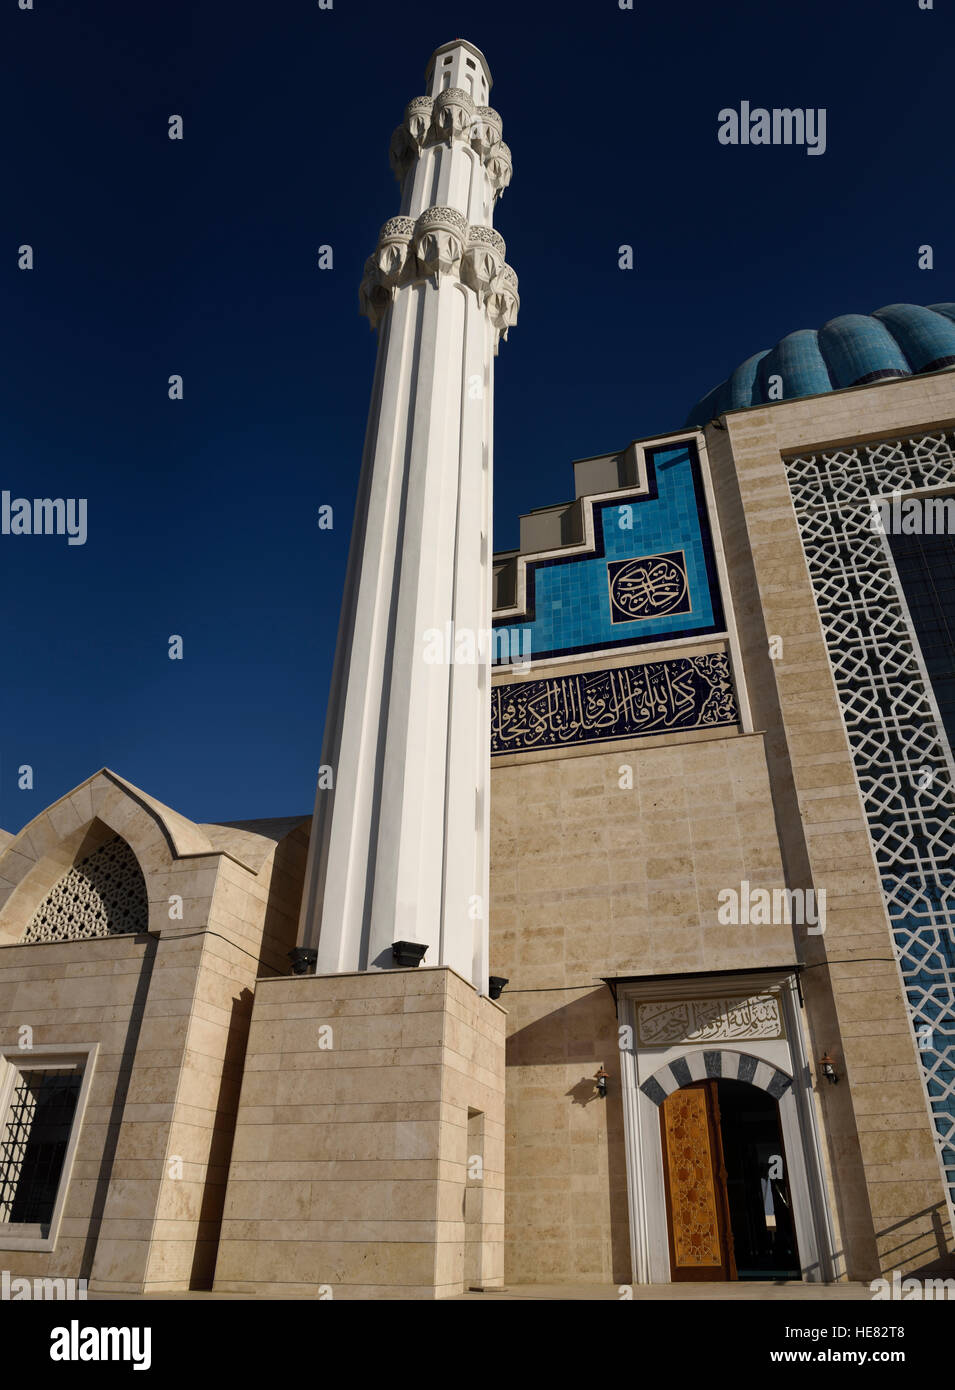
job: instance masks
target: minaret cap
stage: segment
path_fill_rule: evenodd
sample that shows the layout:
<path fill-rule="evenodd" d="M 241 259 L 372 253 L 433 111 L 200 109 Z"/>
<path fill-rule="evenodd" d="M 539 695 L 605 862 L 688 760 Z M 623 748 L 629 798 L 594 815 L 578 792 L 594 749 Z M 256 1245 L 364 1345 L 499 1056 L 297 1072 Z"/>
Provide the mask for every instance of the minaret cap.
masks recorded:
<path fill-rule="evenodd" d="M 467 40 L 457 38 L 448 43 L 442 45 L 434 51 L 427 65 L 425 76 L 426 83 L 430 80 L 437 58 L 448 51 L 462 47 L 466 49 L 478 59 L 483 69 L 489 92 L 492 85 L 492 79 L 487 61 L 480 49 Z"/>

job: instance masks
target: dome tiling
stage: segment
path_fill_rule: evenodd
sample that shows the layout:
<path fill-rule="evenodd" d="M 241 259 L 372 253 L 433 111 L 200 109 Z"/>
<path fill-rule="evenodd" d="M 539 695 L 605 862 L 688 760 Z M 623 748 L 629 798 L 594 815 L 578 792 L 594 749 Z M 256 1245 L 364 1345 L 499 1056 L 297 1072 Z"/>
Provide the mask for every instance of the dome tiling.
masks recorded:
<path fill-rule="evenodd" d="M 699 426 L 729 410 L 769 404 L 886 379 L 922 374 L 955 366 L 955 303 L 940 303 L 926 307 L 910 304 L 892 304 L 868 314 L 845 314 L 832 319 L 819 330 L 799 329 L 785 336 L 774 348 L 763 350 L 746 359 L 726 380 L 705 395 L 688 415 L 686 426 Z M 771 396 L 774 377 L 780 384 Z"/>

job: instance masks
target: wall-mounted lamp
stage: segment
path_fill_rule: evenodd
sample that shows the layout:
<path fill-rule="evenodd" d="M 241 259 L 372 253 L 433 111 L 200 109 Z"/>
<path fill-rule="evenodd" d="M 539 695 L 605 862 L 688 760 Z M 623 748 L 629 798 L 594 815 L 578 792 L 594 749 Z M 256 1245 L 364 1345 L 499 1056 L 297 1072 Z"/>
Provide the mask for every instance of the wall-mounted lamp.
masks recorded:
<path fill-rule="evenodd" d="M 392 942 L 392 956 L 397 965 L 403 967 L 418 967 L 428 948 L 426 944 L 403 941 Z"/>
<path fill-rule="evenodd" d="M 503 990 L 509 981 L 507 977 L 488 976 L 488 992 L 490 1000 L 495 1000 L 499 999 Z"/>
<path fill-rule="evenodd" d="M 835 1069 L 833 1059 L 827 1050 L 819 1060 L 818 1064 L 822 1074 L 829 1083 L 834 1084 L 838 1084 L 838 1076 Z"/>
<path fill-rule="evenodd" d="M 286 954 L 292 963 L 293 974 L 299 976 L 314 973 L 315 966 L 317 961 L 317 950 L 313 948 L 296 947 Z"/>
<path fill-rule="evenodd" d="M 607 1081 L 609 1077 L 609 1073 L 601 1066 L 594 1078 L 596 1083 L 595 1090 L 595 1095 L 605 1098 L 607 1094 Z"/>

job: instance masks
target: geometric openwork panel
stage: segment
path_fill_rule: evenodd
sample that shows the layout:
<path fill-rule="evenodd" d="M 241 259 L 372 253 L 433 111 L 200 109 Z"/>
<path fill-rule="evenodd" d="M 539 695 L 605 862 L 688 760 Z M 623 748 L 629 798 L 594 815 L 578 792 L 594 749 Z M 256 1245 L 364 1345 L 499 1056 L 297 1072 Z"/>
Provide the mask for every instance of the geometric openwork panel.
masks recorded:
<path fill-rule="evenodd" d="M 788 481 L 866 813 L 951 1201 L 955 1206 L 955 770 L 920 653 L 912 634 L 885 536 L 873 520 L 872 498 L 955 487 L 955 434 L 943 431 L 920 437 L 883 441 L 785 460 Z"/>
<path fill-rule="evenodd" d="M 105 843 L 60 879 L 36 911 L 23 937 L 23 943 L 70 941 L 105 937 L 114 934 L 144 932 L 148 926 L 148 905 L 145 881 L 137 859 L 125 840 L 118 836 Z"/>

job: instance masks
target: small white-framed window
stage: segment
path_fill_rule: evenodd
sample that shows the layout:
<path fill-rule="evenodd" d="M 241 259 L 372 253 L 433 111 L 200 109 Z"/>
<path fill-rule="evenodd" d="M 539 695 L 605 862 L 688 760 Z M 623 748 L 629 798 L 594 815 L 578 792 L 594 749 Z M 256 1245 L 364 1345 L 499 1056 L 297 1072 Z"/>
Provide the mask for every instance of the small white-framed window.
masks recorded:
<path fill-rule="evenodd" d="M 0 1249 L 53 1250 L 63 1213 L 76 1146 L 91 1082 L 97 1043 L 60 1048 L 46 1045 L 0 1051 Z"/>

